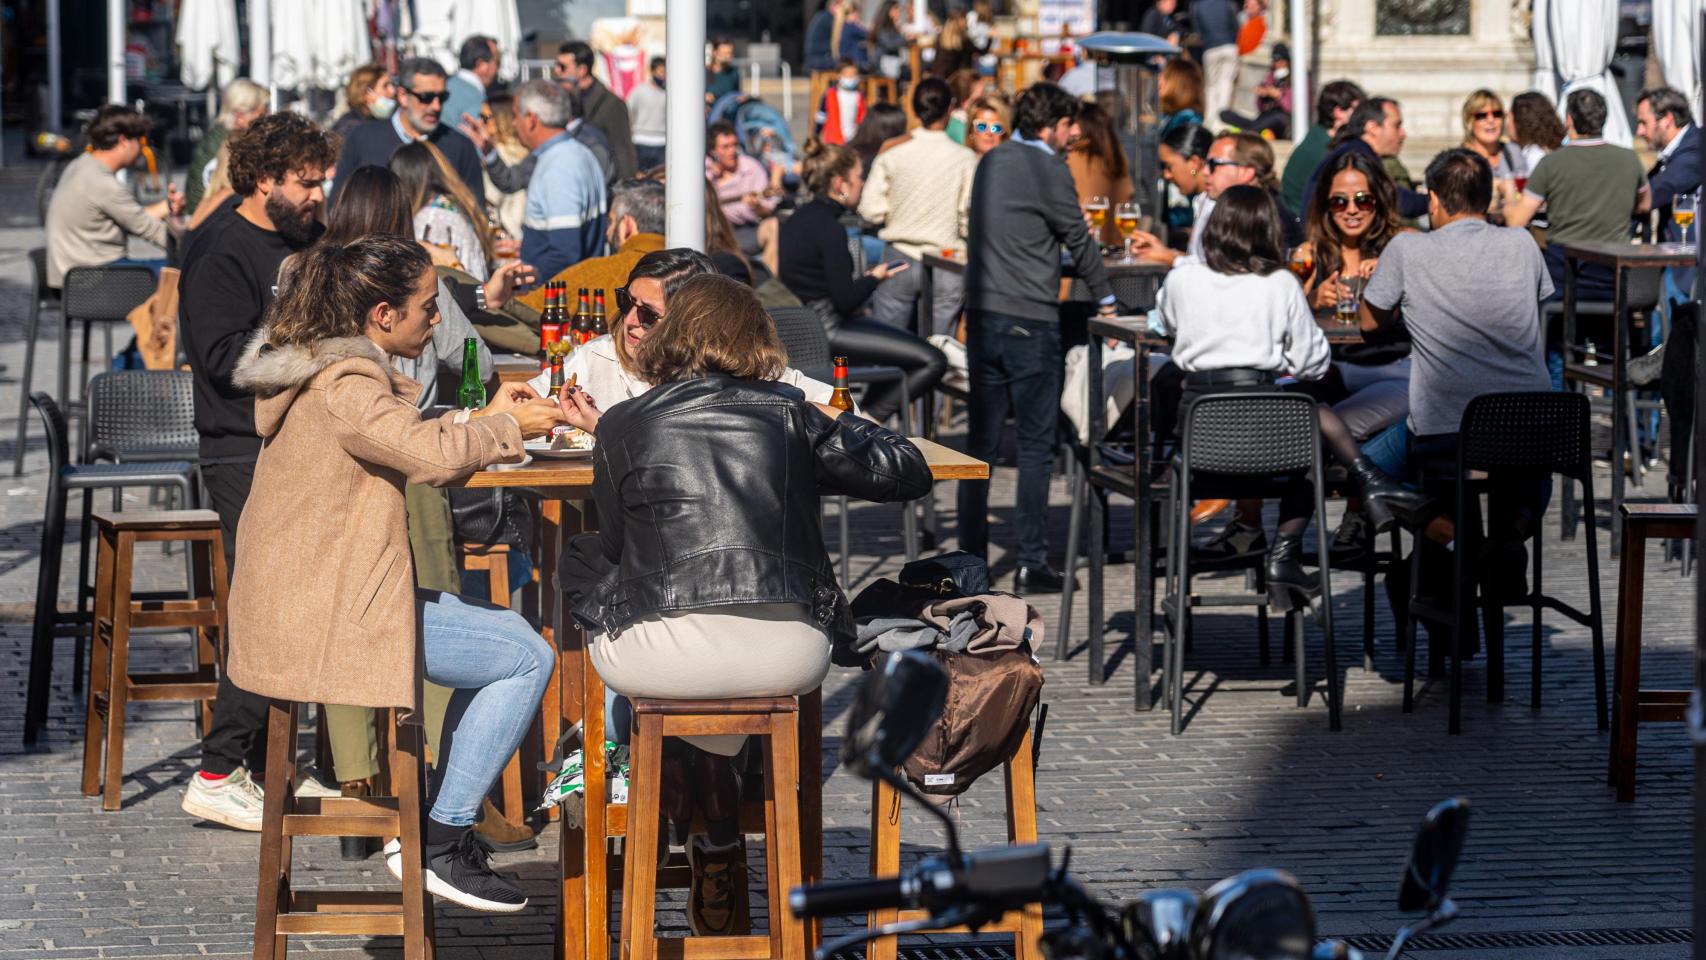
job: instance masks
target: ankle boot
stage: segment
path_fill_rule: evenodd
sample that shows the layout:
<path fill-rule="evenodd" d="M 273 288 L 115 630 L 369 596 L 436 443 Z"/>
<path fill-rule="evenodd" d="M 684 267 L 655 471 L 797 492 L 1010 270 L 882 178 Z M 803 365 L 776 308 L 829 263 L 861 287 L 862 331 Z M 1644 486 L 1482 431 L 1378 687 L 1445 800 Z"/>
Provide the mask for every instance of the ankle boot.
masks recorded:
<path fill-rule="evenodd" d="M 1359 457 L 1350 466 L 1349 471 L 1364 501 L 1363 508 L 1377 534 L 1390 530 L 1395 520 L 1407 527 L 1419 526 L 1437 512 L 1434 498 L 1400 483 L 1387 475 L 1367 457 Z"/>
<path fill-rule="evenodd" d="M 526 823 L 516 824 L 509 822 L 488 798 L 483 800 L 481 818 L 474 826 L 474 833 L 487 848 L 494 852 L 514 852 L 536 848 L 538 844 L 533 830 Z"/>
<path fill-rule="evenodd" d="M 1265 574 L 1270 606 L 1273 612 L 1284 613 L 1311 606 L 1320 595 L 1320 575 L 1306 572 L 1301 564 L 1302 548 L 1301 535 L 1279 534 L 1275 539 L 1268 555 Z"/>
<path fill-rule="evenodd" d="M 346 861 L 362 861 L 367 859 L 371 852 L 374 838 L 363 836 L 340 836 L 342 859 Z M 372 794 L 372 781 L 367 779 L 340 783 L 340 792 L 343 797 L 364 797 Z"/>

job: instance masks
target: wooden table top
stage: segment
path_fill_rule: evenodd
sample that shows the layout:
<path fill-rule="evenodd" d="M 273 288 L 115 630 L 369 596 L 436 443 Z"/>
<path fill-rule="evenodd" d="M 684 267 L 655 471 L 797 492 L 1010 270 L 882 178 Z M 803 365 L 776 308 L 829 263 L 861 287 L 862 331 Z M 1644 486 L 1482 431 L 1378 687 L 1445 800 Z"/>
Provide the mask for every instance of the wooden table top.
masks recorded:
<path fill-rule="evenodd" d="M 1593 242 L 1561 244 L 1563 254 L 1567 257 L 1614 267 L 1631 267 L 1652 268 L 1693 266 L 1697 262 L 1698 256 L 1696 247 L 1675 243 L 1642 244 Z"/>
<path fill-rule="evenodd" d="M 1088 330 L 1091 335 L 1114 339 L 1135 344 L 1141 341 L 1152 346 L 1171 343 L 1170 337 L 1149 332 L 1146 316 L 1124 316 L 1111 318 L 1090 318 Z M 1330 312 L 1316 312 L 1315 320 L 1330 344 L 1352 344 L 1365 342 L 1364 335 L 1358 326 L 1339 324 Z"/>
<path fill-rule="evenodd" d="M 524 382 L 538 375 L 541 371 L 539 358 L 535 357 L 528 357 L 515 354 L 503 354 L 493 356 L 494 369 L 501 383 Z"/>
<path fill-rule="evenodd" d="M 581 497 L 591 492 L 594 471 L 592 457 L 569 459 L 533 459 L 521 465 L 498 465 L 473 474 L 464 485 L 469 488 L 538 488 L 552 491 L 563 498 L 570 498 L 570 491 Z M 908 438 L 923 453 L 935 480 L 988 479 L 990 467 L 983 462 L 924 438 Z"/>

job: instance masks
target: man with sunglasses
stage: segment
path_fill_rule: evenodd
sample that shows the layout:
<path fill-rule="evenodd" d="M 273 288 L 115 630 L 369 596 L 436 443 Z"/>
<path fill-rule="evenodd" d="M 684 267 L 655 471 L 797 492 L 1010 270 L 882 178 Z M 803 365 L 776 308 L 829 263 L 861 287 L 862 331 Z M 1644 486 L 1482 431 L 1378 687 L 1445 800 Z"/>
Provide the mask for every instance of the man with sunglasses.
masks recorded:
<path fill-rule="evenodd" d="M 437 146 L 473 196 L 484 196 L 481 158 L 473 144 L 467 137 L 441 122 L 447 97 L 448 74 L 437 62 L 427 58 L 412 58 L 403 61 L 395 81 L 399 108 L 387 119 L 373 119 L 356 126 L 345 142 L 337 165 L 334 184 L 345 182 L 353 171 L 363 166 L 386 166 L 393 152 L 401 145 L 422 139 Z"/>
<path fill-rule="evenodd" d="M 1309 201 L 1318 185 L 1319 173 L 1345 153 L 1358 152 L 1366 154 L 1382 162 L 1398 156 L 1407 138 L 1401 108 L 1397 101 L 1383 97 L 1372 97 L 1358 104 L 1336 136 L 1331 150 L 1310 175 L 1303 193 L 1304 201 L 1300 209 L 1308 209 Z M 1424 194 L 1399 186 L 1397 193 L 1400 217 L 1414 219 L 1427 215 L 1429 202 Z"/>

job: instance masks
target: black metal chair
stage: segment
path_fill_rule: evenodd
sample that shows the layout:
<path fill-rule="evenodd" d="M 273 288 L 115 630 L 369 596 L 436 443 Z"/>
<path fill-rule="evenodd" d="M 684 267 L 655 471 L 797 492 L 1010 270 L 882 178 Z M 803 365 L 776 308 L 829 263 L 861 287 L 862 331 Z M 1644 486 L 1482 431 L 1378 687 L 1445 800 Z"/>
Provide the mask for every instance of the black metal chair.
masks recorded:
<path fill-rule="evenodd" d="M 148 299 L 158 288 L 158 279 L 152 270 L 139 266 L 72 267 L 65 275 L 62 291 L 62 318 L 59 339 L 58 396 L 70 417 L 85 417 L 92 331 L 95 324 L 101 324 L 105 335 L 105 356 L 110 358 L 114 351 L 113 327 L 127 322 L 129 313 Z M 70 378 L 71 328 L 75 323 L 81 326 L 81 374 L 77 382 L 76 398 L 73 402 Z"/>
<path fill-rule="evenodd" d="M 1541 611 L 1549 608 L 1592 630 L 1597 723 L 1600 730 L 1609 729 L 1602 607 L 1600 593 L 1593 490 L 1589 400 L 1583 395 L 1565 392 L 1493 393 L 1474 398 L 1463 412 L 1457 458 L 1446 471 L 1437 464 L 1422 464 L 1423 487 L 1453 486 L 1457 539 L 1453 555 L 1453 595 L 1449 598 L 1426 598 L 1419 595 L 1423 575 L 1420 548 L 1412 556 L 1409 613 L 1403 626 L 1406 649 L 1404 712 L 1413 710 L 1416 624 L 1420 618 L 1454 628 L 1447 650 L 1435 643 L 1430 653 L 1430 672 L 1437 676 L 1444 658 L 1449 656 L 1449 733 L 1461 733 L 1462 649 L 1467 638 L 1468 618 L 1475 615 L 1475 588 L 1465 556 L 1478 548 L 1482 535 L 1472 505 L 1496 473 L 1557 474 L 1582 485 L 1590 611 L 1585 613 L 1544 592 L 1542 555 L 1537 518 L 1533 548 L 1531 589 L 1528 596 L 1511 600 L 1482 598 L 1480 606 L 1489 612 L 1487 700 L 1498 703 L 1504 699 L 1504 657 L 1501 614 L 1507 605 L 1532 607 L 1531 708 L 1541 706 L 1542 647 Z"/>
<path fill-rule="evenodd" d="M 1566 390 L 1573 384 L 1598 386 L 1612 415 L 1624 418 L 1633 462 L 1631 473 L 1635 486 L 1643 485 L 1644 467 L 1639 456 L 1638 425 L 1642 406 L 1653 407 L 1649 402 L 1636 400 L 1636 389 L 1629 389 L 1624 397 L 1614 396 L 1614 361 L 1610 353 L 1614 342 L 1604 342 L 1590 355 L 1584 343 L 1574 343 L 1578 330 L 1563 329 L 1560 336 L 1565 358 L 1564 377 Z M 1657 322 L 1656 308 L 1662 296 L 1662 271 L 1653 268 L 1626 271 L 1625 313 L 1643 315 L 1648 323 Z M 1610 301 L 1577 301 L 1577 318 L 1599 318 L 1610 323 L 1622 322 L 1614 315 L 1615 305 Z M 1563 325 L 1564 305 L 1561 300 L 1542 304 L 1542 329 L 1550 329 L 1553 323 Z M 1563 539 L 1572 538 L 1576 521 L 1573 499 L 1566 497 L 1560 517 Z M 1646 352 L 1645 346 L 1628 343 L 1628 356 L 1636 356 Z"/>
<path fill-rule="evenodd" d="M 55 636 L 68 632 L 77 638 L 75 670 L 81 672 L 82 632 L 89 619 L 77 613 L 60 614 L 57 602 L 68 492 L 72 490 L 167 487 L 180 491 L 186 506 L 196 506 L 194 479 L 196 464 L 186 461 L 74 464 L 70 462 L 67 420 L 58 403 L 40 390 L 30 396 L 43 422 L 51 460 L 41 543 L 24 724 L 24 744 L 33 747 L 46 720 Z M 136 599 L 148 599 L 147 595 L 135 594 Z"/>
<path fill-rule="evenodd" d="M 1181 408 L 1181 441 L 1168 494 L 1167 595 L 1162 603 L 1164 628 L 1163 672 L 1165 696 L 1171 708 L 1171 732 L 1176 735 L 1183 729 L 1183 664 L 1192 608 L 1203 606 L 1259 606 L 1263 661 L 1267 661 L 1265 585 L 1258 581 L 1261 597 L 1196 598 L 1191 594 L 1190 509 L 1197 498 L 1229 498 L 1272 493 L 1274 478 L 1308 474 L 1313 484 L 1318 556 L 1327 556 L 1327 537 L 1324 525 L 1325 480 L 1316 401 L 1306 395 L 1280 392 L 1234 392 L 1202 395 L 1187 401 Z M 1340 730 L 1340 698 L 1332 623 L 1330 577 L 1322 570 L 1319 615 L 1323 636 L 1327 683 L 1326 693 L 1330 730 Z M 1287 635 L 1294 648 L 1298 706 L 1306 706 L 1309 688 L 1305 640 L 1305 610 L 1295 609 L 1288 616 Z"/>
<path fill-rule="evenodd" d="M 789 359 L 789 364 L 806 376 L 829 383 L 833 377 L 832 354 L 823 323 L 811 309 L 804 307 L 775 307 L 768 310 Z M 901 382 L 903 401 L 900 409 L 901 427 L 906 436 L 912 435 L 911 398 L 906 391 L 903 371 L 893 366 L 849 366 L 848 379 L 850 384 L 895 381 Z M 844 585 L 850 582 L 850 525 L 847 496 L 838 497 L 838 524 L 841 578 Z M 916 517 L 911 503 L 903 506 L 903 548 L 909 561 L 918 557 L 918 543 Z"/>
<path fill-rule="evenodd" d="M 13 476 L 21 476 L 27 439 L 31 391 L 42 306 L 58 304 L 60 295 L 47 285 L 46 248 L 30 249 L 28 256 L 31 266 L 31 277 L 29 294 L 25 356 L 20 385 L 20 400 L 14 462 Z"/>

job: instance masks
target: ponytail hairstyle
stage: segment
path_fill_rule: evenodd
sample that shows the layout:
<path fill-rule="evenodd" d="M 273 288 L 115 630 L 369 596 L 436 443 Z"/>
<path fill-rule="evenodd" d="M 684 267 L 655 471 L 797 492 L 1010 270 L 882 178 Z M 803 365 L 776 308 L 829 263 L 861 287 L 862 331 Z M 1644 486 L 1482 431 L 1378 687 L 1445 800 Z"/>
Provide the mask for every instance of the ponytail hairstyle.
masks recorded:
<path fill-rule="evenodd" d="M 321 340 L 364 335 L 366 321 L 375 306 L 386 303 L 399 308 L 409 299 L 422 275 L 433 266 L 428 252 L 412 238 L 392 235 L 371 235 L 340 244 L 322 242 L 290 258 L 281 270 L 278 295 L 265 313 L 266 344 L 274 347 L 305 346 Z"/>
<path fill-rule="evenodd" d="M 814 136 L 805 142 L 800 166 L 802 182 L 814 196 L 828 198 L 831 181 L 838 177 L 844 179 L 860 168 L 860 159 L 854 151 L 846 146 L 827 143 Z"/>
<path fill-rule="evenodd" d="M 1272 148 L 1266 139 L 1256 134 L 1245 132 L 1225 134 L 1223 138 L 1233 141 L 1233 159 L 1254 171 L 1254 185 L 1272 194 L 1278 194 L 1280 190 L 1279 181 L 1274 171 L 1275 159 Z"/>

